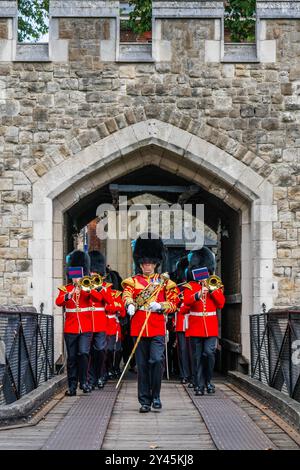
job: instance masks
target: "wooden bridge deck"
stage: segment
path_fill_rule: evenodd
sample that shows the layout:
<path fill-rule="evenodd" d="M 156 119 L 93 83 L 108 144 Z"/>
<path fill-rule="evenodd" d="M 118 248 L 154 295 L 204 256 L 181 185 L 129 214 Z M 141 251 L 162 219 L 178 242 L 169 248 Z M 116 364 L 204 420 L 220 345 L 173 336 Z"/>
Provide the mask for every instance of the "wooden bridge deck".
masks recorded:
<path fill-rule="evenodd" d="M 204 449 L 208 450 L 217 449 L 201 415 L 193 403 L 184 386 L 175 382 L 163 382 L 161 397 L 164 408 L 159 412 L 155 411 L 144 414 L 138 413 L 139 405 L 137 399 L 137 385 L 135 381 L 128 380 L 124 382 L 117 398 L 105 436 L 102 446 L 105 450 L 139 449 L 152 450 L 193 450 Z M 0 429 L 0 450 L 31 450 L 44 448 L 51 435 L 68 415 L 74 404 L 81 400 L 86 400 L 88 395 L 80 395 L 70 398 L 59 394 L 53 400 L 47 408 L 51 408 L 45 416 L 40 415 L 35 418 L 36 425 L 22 425 L 9 429 Z M 236 390 L 231 388 L 225 379 L 217 379 L 216 384 L 218 389 L 237 404 L 258 426 L 278 449 L 299 449 L 299 445 L 260 408 L 257 407 Z M 101 394 L 101 390 L 94 390 L 88 399 L 92 399 L 94 394 Z"/>

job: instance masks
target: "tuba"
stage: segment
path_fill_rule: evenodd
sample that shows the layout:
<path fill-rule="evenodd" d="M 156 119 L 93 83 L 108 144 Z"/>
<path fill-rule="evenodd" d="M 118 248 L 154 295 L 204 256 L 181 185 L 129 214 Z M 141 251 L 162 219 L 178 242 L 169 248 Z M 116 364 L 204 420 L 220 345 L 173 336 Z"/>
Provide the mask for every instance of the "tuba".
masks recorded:
<path fill-rule="evenodd" d="M 216 275 L 211 275 L 206 281 L 208 289 L 211 291 L 218 289 L 222 287 L 224 287 L 222 281 L 220 277 Z"/>

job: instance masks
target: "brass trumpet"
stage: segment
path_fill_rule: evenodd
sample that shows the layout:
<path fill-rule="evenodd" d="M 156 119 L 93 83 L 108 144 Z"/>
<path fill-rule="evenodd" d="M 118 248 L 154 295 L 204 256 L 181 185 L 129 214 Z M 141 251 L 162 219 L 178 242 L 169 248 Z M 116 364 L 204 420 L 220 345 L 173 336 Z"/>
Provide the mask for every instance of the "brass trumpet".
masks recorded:
<path fill-rule="evenodd" d="M 92 280 L 90 276 L 84 276 L 79 282 L 79 286 L 80 286 L 82 290 L 89 292 L 93 286 Z"/>
<path fill-rule="evenodd" d="M 207 287 L 212 291 L 217 289 L 223 287 L 223 285 L 222 281 L 220 277 L 216 275 L 210 275 L 206 281 Z"/>
<path fill-rule="evenodd" d="M 93 286 L 93 288 L 96 288 L 101 286 L 103 282 L 103 276 L 102 276 L 99 274 L 94 274 L 91 278 L 91 282 Z"/>

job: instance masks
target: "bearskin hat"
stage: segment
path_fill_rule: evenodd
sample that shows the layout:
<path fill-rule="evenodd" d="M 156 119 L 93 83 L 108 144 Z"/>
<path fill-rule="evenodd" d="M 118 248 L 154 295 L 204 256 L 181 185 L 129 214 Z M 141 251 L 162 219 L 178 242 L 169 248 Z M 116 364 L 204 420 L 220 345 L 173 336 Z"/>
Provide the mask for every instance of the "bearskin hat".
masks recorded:
<path fill-rule="evenodd" d="M 134 245 L 133 258 L 136 265 L 138 268 L 142 263 L 149 262 L 154 263 L 158 265 L 163 261 L 165 254 L 165 248 L 163 243 L 161 239 L 154 235 L 149 233 L 146 238 L 145 234 L 138 237 Z"/>
<path fill-rule="evenodd" d="M 90 273 L 90 259 L 89 254 L 80 250 L 75 250 L 68 254 L 67 257 L 67 267 L 82 267 L 84 276 L 89 275 Z"/>
<path fill-rule="evenodd" d="M 177 261 L 175 270 L 175 274 L 174 279 L 176 283 L 180 283 L 184 281 L 186 278 L 186 269 L 188 266 L 188 257 L 186 256 L 184 256 Z"/>
<path fill-rule="evenodd" d="M 89 252 L 89 254 L 91 262 L 90 271 L 93 272 L 103 275 L 105 275 L 106 271 L 106 261 L 105 257 L 100 251 L 96 250 L 93 250 Z"/>
<path fill-rule="evenodd" d="M 193 251 L 188 254 L 188 259 L 187 280 L 193 280 L 192 271 L 194 269 L 207 267 L 209 274 L 212 275 L 215 271 L 215 256 L 212 251 L 208 248 L 204 246 L 201 249 Z"/>

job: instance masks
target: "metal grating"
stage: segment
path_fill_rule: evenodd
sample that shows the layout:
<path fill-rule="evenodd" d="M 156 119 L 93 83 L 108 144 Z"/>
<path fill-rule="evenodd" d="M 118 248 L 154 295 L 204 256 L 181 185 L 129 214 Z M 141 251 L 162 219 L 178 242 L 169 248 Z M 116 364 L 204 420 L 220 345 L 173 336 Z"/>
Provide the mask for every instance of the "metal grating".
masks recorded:
<path fill-rule="evenodd" d="M 12 403 L 28 393 L 52 377 L 54 373 L 53 338 L 53 316 L 47 315 L 37 314 L 33 312 L 19 311 L 12 311 L 3 310 L 0 316 L 0 405 L 4 405 Z"/>
<path fill-rule="evenodd" d="M 68 413 L 57 427 L 43 447 L 43 450 L 97 450 L 101 449 L 103 441 L 118 392 L 115 388 L 115 383 L 108 384 L 101 390 L 96 390 L 89 394 L 80 396 Z"/>
<path fill-rule="evenodd" d="M 297 350 L 300 337 L 300 310 L 288 310 L 286 311 L 271 311 L 263 314 L 250 316 L 251 356 L 251 376 L 272 387 L 288 395 L 294 399 L 300 402 L 300 363 Z"/>
<path fill-rule="evenodd" d="M 186 389 L 196 407 L 200 413 L 218 450 L 264 450 L 277 449 L 274 445 L 262 431 L 240 407 L 236 404 L 221 391 L 217 389 L 215 394 L 196 397 L 192 391 Z"/>

